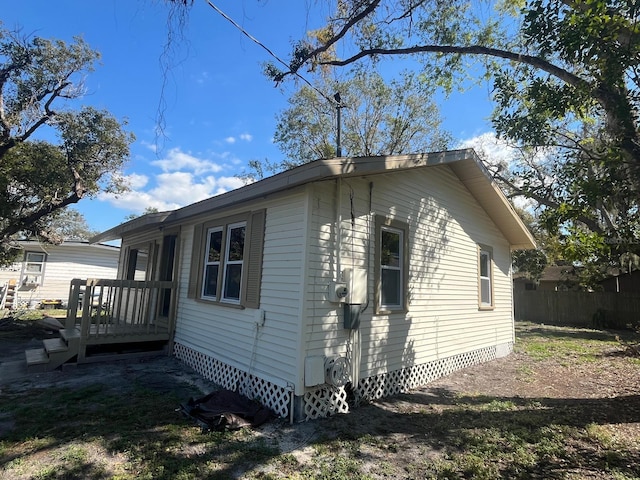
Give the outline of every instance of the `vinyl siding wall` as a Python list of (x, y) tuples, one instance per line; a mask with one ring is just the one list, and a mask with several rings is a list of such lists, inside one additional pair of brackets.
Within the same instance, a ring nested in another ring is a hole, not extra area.
[[(115, 279), (117, 273), (119, 253), (119, 248), (90, 245), (51, 245), (41, 246), (37, 244), (25, 246), (25, 251), (43, 253), (47, 254), (44, 266), (44, 273), (42, 283), (35, 289), (21, 287), (17, 290), (18, 296), (18, 302), (37, 302), (47, 299), (57, 299), (67, 302), (71, 280), (75, 278), (100, 278)], [(20, 282), (24, 262), (20, 261), (8, 267), (0, 269), (0, 284), (13, 279)]]
[[(175, 341), (190, 348), (283, 387), (296, 382), (300, 374), (295, 367), (299, 362), (300, 325), (304, 260), (306, 249), (306, 196), (301, 192), (281, 199), (262, 202), (258, 207), (266, 209), (266, 219), (260, 304), (265, 316), (264, 326), (257, 328), (256, 323), (256, 309), (244, 309), (222, 306), (187, 298), (187, 291), (192, 252), (194, 225), (182, 226), (180, 282), (178, 312)], [(225, 216), (235, 214), (226, 210)]]
[[(509, 244), (484, 211), (448, 167), (433, 167), (425, 169), (375, 176), (364, 179), (343, 179), (341, 188), (342, 238), (340, 260), (335, 257), (335, 200), (338, 189), (337, 182), (317, 183), (313, 198), (312, 243), (309, 254), (308, 300), (305, 317), (307, 321), (303, 342), (304, 355), (348, 355), (360, 379), (493, 345), (513, 342), (512, 300)], [(368, 244), (374, 233), (375, 214), (409, 223), (409, 256), (408, 312), (383, 315), (374, 315), (374, 244)], [(351, 332), (342, 328), (342, 306), (327, 302), (327, 288), (340, 263), (339, 269), (358, 267), (367, 271), (368, 306), (362, 315), (359, 331)], [(478, 243), (493, 249), (493, 290), (495, 309), (481, 311), (478, 307)]]

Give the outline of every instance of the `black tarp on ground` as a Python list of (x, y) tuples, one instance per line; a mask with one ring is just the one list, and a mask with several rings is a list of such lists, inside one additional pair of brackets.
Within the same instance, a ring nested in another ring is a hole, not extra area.
[(196, 399), (191, 399), (185, 404), (180, 404), (180, 409), (184, 414), (193, 419), (206, 430), (234, 430), (246, 427), (256, 427), (264, 423), (274, 416), (270, 410), (258, 403), (236, 392), (225, 390), (217, 390), (203, 397)]

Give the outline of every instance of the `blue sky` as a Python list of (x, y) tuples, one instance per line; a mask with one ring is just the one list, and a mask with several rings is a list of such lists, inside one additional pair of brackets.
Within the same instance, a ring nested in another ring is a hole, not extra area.
[[(161, 64), (167, 41), (169, 9), (163, 0), (24, 0), (20, 1), (0, 0), (3, 6), (0, 18), (7, 29), (21, 28), (23, 34), (70, 41), (80, 35), (93, 48), (102, 54), (101, 62), (85, 81), (87, 90), (83, 103), (108, 110), (119, 119), (128, 119), (128, 128), (137, 138), (131, 149), (131, 159), (123, 172), (131, 184), (131, 191), (117, 198), (104, 195), (78, 203), (75, 207), (82, 212), (93, 229), (104, 230), (121, 223), (126, 215), (142, 212), (148, 206), (164, 210), (180, 207), (243, 185), (237, 177), (252, 159), (281, 160), (283, 155), (272, 142), (277, 114), (286, 108), (288, 98), (295, 88), (292, 83), (278, 88), (262, 74), (262, 63), (273, 59), (202, 0), (196, 0), (182, 29), (173, 29), (178, 36), (168, 58), (169, 69), (164, 76)], [(286, 59), (293, 41), (303, 37), (305, 32), (321, 25), (328, 12), (326, 7), (309, 0), (299, 1), (218, 0), (214, 3), (281, 58)], [(491, 131), (487, 118), (491, 111), (488, 87), (484, 86), (438, 101), (446, 130), (450, 131), (458, 143), (466, 146), (475, 138)], [(158, 138), (156, 134), (161, 101), (165, 136)]]

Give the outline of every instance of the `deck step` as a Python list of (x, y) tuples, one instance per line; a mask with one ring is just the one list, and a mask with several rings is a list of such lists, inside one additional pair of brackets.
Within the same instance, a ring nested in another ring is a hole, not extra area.
[(80, 330), (77, 328), (66, 328), (60, 330), (59, 333), (62, 339), (68, 344), (73, 341), (81, 339), (80, 338)]
[(40, 365), (49, 363), (49, 358), (44, 348), (40, 348), (38, 349), (30, 349), (25, 351), (27, 366), (34, 365)]
[[(107, 332), (99, 329), (91, 330), (94, 335), (82, 341), (81, 330), (76, 327), (59, 329), (59, 337), (44, 339), (43, 344), (44, 348), (25, 350), (27, 373), (40, 373), (54, 370), (67, 363), (85, 363), (96, 361), (145, 355), (158, 355), (159, 343), (164, 342), (163, 349), (170, 340), (169, 332), (158, 327), (150, 328), (139, 328), (131, 327)], [(87, 354), (87, 348), (91, 350)]]
[(64, 352), (68, 351), (68, 346), (66, 342), (62, 340), (63, 339), (58, 337), (56, 338), (52, 338), (43, 340), (44, 348), (47, 354), (50, 355), (55, 353)]

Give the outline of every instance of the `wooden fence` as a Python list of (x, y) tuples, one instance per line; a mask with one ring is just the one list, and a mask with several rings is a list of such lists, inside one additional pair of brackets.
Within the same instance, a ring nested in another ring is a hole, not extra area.
[(640, 294), (632, 293), (555, 291), (539, 290), (532, 291), (514, 291), (514, 311), (515, 319), (557, 325), (564, 325), (603, 328), (623, 328), (640, 325)]

